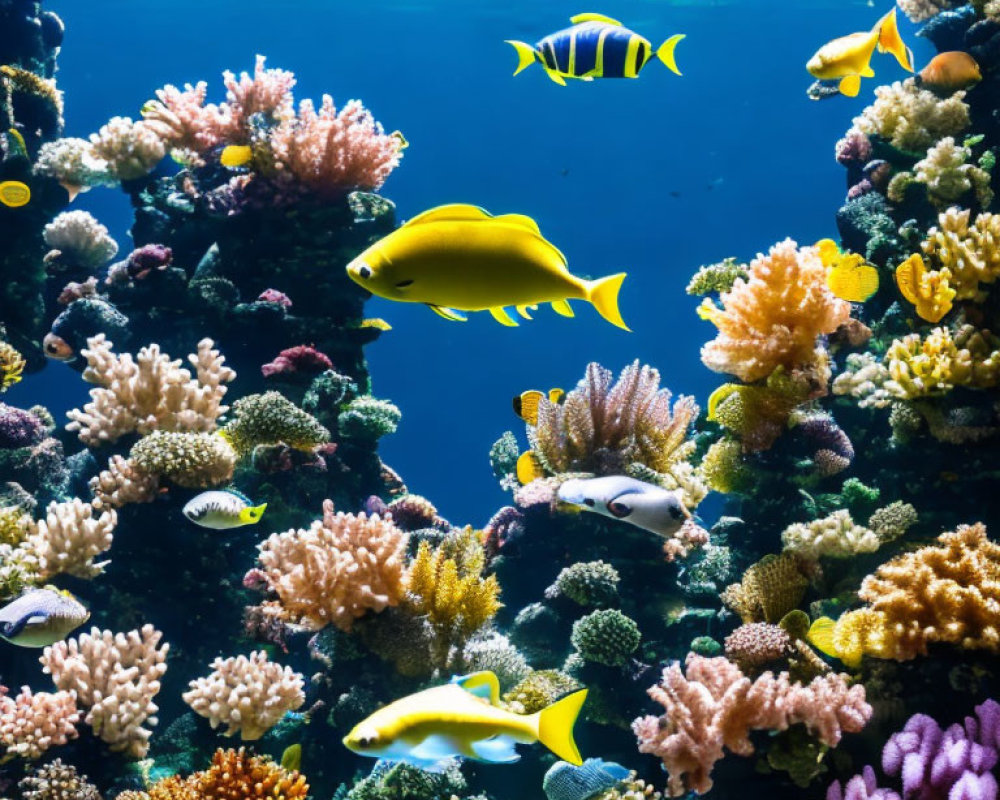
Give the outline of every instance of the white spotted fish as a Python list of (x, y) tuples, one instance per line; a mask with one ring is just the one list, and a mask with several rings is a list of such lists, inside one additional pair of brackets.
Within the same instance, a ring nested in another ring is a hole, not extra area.
[(668, 538), (678, 531), (690, 515), (677, 492), (625, 476), (608, 476), (588, 479), (569, 479), (558, 488), (558, 500), (611, 518), (618, 519), (663, 537)]
[(18, 646), (36, 648), (45, 647), (63, 639), (70, 633), (89, 619), (90, 612), (69, 593), (49, 588), (29, 590), (0, 609), (0, 637)]
[(629, 776), (629, 770), (614, 762), (607, 762), (599, 758), (589, 758), (582, 765), (576, 766), (564, 761), (558, 761), (546, 772), (542, 784), (547, 800), (587, 800), (598, 796), (617, 786)]
[(190, 500), (182, 509), (183, 515), (198, 526), (219, 530), (230, 529), (258, 523), (267, 507), (266, 503), (254, 506), (247, 497), (233, 489), (223, 489), (203, 492)]

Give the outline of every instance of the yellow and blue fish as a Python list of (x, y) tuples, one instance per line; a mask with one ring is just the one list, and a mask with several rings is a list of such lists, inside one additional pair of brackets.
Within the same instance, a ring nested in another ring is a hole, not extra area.
[(519, 759), (515, 744), (539, 742), (565, 761), (579, 767), (583, 762), (573, 737), (573, 727), (587, 694), (587, 688), (575, 691), (533, 715), (514, 714), (499, 706), (499, 683), (495, 673), (485, 671), (454, 679), (449, 683), (412, 694), (383, 707), (358, 724), (342, 741), (348, 749), (361, 755), (405, 763), (432, 771), (451, 758), (460, 757), (491, 763), (511, 763)]
[(656, 55), (673, 73), (680, 75), (674, 53), (677, 44), (684, 38), (683, 34), (673, 35), (654, 51), (649, 40), (624, 26), (619, 21), (597, 13), (582, 13), (571, 18), (572, 26), (544, 37), (533, 46), (517, 40), (505, 40), (517, 50), (519, 61), (515, 76), (535, 62), (540, 63), (550, 78), (559, 85), (564, 85), (567, 78), (588, 81), (598, 78), (636, 78), (646, 64)]

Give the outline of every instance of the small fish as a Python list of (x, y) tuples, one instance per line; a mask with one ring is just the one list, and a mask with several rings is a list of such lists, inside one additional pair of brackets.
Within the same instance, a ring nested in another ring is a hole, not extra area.
[(587, 479), (570, 479), (559, 486), (557, 496), (560, 501), (615, 519), (622, 520), (642, 529), (666, 538), (672, 536), (691, 516), (677, 492), (625, 476), (607, 476)]
[(517, 479), (521, 485), (525, 485), (537, 479), (541, 479), (548, 476), (536, 454), (533, 451), (529, 450), (520, 455), (516, 463), (515, 471)]
[(297, 743), (287, 747), (283, 752), (280, 762), (282, 769), (289, 771), (298, 771), (301, 769), (302, 753), (302, 745)]
[(267, 503), (253, 506), (247, 497), (232, 489), (226, 489), (203, 492), (190, 500), (182, 509), (182, 513), (191, 521), (200, 526), (218, 530), (230, 529), (258, 523), (267, 507)]
[(847, 668), (856, 669), (861, 666), (862, 654), (860, 650), (856, 653), (850, 654), (840, 651), (836, 646), (834, 637), (837, 621), (829, 617), (822, 616), (813, 621), (806, 635), (806, 641), (829, 657), (839, 659)]
[(834, 97), (839, 96), (841, 93), (838, 87), (838, 82), (832, 81), (829, 82), (818, 80), (808, 87), (806, 94), (810, 100), (817, 101)]
[(982, 80), (982, 74), (976, 60), (965, 51), (947, 51), (937, 54), (918, 74), (918, 84), (930, 90), (950, 94), (958, 90), (968, 89)]
[(7, 132), (7, 139), (9, 147), (12, 153), (24, 157), (28, 157), (28, 152), (26, 143), (22, 134), (15, 128), (9, 128)]
[(557, 387), (549, 390), (547, 394), (537, 390), (531, 390), (523, 392), (519, 395), (514, 397), (512, 403), (515, 414), (528, 424), (533, 426), (537, 424), (539, 405), (543, 398), (547, 398), (553, 405), (559, 404), (565, 398), (565, 392)]
[(840, 93), (853, 98), (860, 92), (860, 78), (875, 76), (869, 63), (876, 48), (881, 52), (890, 52), (905, 70), (912, 72), (912, 52), (902, 41), (898, 30), (895, 7), (875, 24), (871, 31), (854, 33), (834, 39), (821, 47), (807, 63), (806, 67), (811, 76), (824, 81), (837, 80)]
[(566, 78), (591, 81), (595, 78), (637, 78), (644, 66), (656, 55), (674, 74), (681, 75), (675, 60), (674, 49), (686, 35), (678, 34), (670, 37), (654, 52), (649, 40), (623, 26), (620, 22), (600, 14), (584, 13), (571, 17), (572, 26), (544, 37), (533, 46), (517, 40), (505, 40), (517, 50), (519, 61), (514, 76), (538, 61), (552, 81), (563, 86)]
[(398, 145), (398, 149), (401, 151), (406, 149), (409, 147), (409, 143), (401, 131), (395, 129), (389, 136), (397, 140)]
[(15, 645), (36, 648), (45, 647), (63, 639), (90, 618), (90, 612), (69, 593), (47, 588), (29, 590), (0, 609), (0, 636)]
[(385, 332), (392, 330), (392, 325), (382, 318), (367, 318), (362, 320), (357, 326), (362, 329), (366, 328), (373, 329)]
[(879, 287), (879, 275), (877, 269), (866, 262), (862, 255), (842, 252), (837, 244), (832, 239), (822, 239), (815, 246), (823, 264), (827, 269), (826, 279), (828, 287), (835, 296), (849, 302), (863, 303), (876, 293)]
[(587, 695), (587, 688), (574, 692), (532, 715), (518, 715), (499, 707), (499, 681), (492, 672), (479, 672), (402, 698), (378, 710), (357, 725), (343, 740), (344, 746), (357, 754), (406, 763), (424, 769), (433, 769), (443, 760), (460, 757), (491, 763), (512, 763), (519, 759), (515, 744), (540, 742), (560, 758), (578, 766), (582, 761), (573, 736), (573, 726)]
[(589, 758), (581, 766), (574, 766), (564, 761), (557, 761), (545, 774), (542, 785), (547, 800), (590, 800), (616, 787), (630, 775), (629, 770), (615, 762), (607, 762), (598, 758)]
[(249, 163), (253, 158), (253, 153), (252, 148), (248, 145), (228, 145), (221, 150), (220, 161), (221, 165), (230, 168), (235, 168), (242, 167)]
[(349, 277), (371, 293), (389, 300), (424, 303), (444, 319), (466, 321), (459, 312), (488, 310), (497, 321), (506, 326), (518, 325), (504, 308), (513, 305), (521, 317), (530, 319), (529, 307), (547, 301), (560, 316), (575, 316), (568, 299), (589, 300), (604, 319), (623, 329), (629, 331), (618, 308), (618, 293), (626, 276), (624, 272), (588, 282), (568, 272), (566, 257), (542, 236), (534, 219), (514, 213), (495, 217), (475, 205), (456, 204), (437, 207), (420, 214), (364, 251), (346, 266)]
[(16, 208), (24, 206), (30, 202), (31, 196), (31, 191), (28, 185), (20, 181), (4, 181), (0, 183), (0, 203), (11, 208)]

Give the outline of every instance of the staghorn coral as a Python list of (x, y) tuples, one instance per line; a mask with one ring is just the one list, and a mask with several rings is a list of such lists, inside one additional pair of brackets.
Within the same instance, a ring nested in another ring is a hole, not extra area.
[(1000, 383), (1000, 340), (988, 330), (978, 330), (968, 324), (960, 326), (954, 333), (946, 327), (933, 328), (924, 338), (915, 333), (893, 341), (886, 352), (885, 359), (890, 378), (883, 386), (895, 398), (912, 399), (945, 394), (957, 386), (980, 389), (993, 387)]
[(93, 156), (107, 164), (108, 175), (119, 181), (127, 181), (145, 177), (164, 158), (166, 151), (164, 144), (151, 125), (142, 120), (134, 121), (127, 117), (112, 117), (98, 132), (90, 136)]
[(93, 270), (102, 266), (115, 257), (118, 251), (118, 244), (110, 237), (108, 229), (89, 213), (81, 210), (62, 212), (43, 228), (43, 239), (48, 247), (59, 252), (61, 257), (70, 259), (74, 264), (87, 270)]
[(795, 559), (790, 555), (782, 553), (781, 555), (768, 555), (747, 569), (740, 583), (730, 585), (721, 593), (721, 599), (726, 606), (738, 614), (744, 623), (761, 622), (776, 623), (790, 611), (797, 607), (805, 591), (807, 580), (800, 572)]
[(835, 558), (847, 558), (863, 553), (875, 552), (883, 542), (872, 530), (856, 524), (847, 510), (841, 509), (824, 518), (807, 523), (796, 523), (787, 527), (781, 534), (784, 551), (809, 560), (817, 560), (822, 557)]
[(166, 478), (180, 486), (188, 488), (205, 488), (222, 486), (228, 483), (232, 478), (237, 458), (235, 451), (223, 437), (215, 434), (165, 431), (153, 431), (134, 445), (129, 453), (129, 464), (138, 474)]
[(53, 502), (47, 507), (45, 518), (29, 524), (26, 540), (23, 545), (24, 563), (43, 580), (62, 574), (66, 574), (85, 579), (91, 579), (101, 574), (109, 561), (94, 562), (93, 558), (110, 549), (117, 520), (116, 512), (112, 509), (103, 510), (95, 517), (95, 507), (76, 498), (64, 503)]
[(619, 572), (610, 564), (600, 560), (591, 562), (577, 562), (561, 570), (555, 581), (545, 592), (545, 596), (549, 598), (564, 596), (582, 606), (601, 607), (615, 604), (618, 599)]
[(661, 758), (668, 775), (667, 791), (670, 796), (680, 796), (689, 790), (704, 795), (712, 786), (711, 772), (715, 763), (723, 758), (726, 748), (739, 755), (748, 756), (755, 751), (748, 734), (754, 729), (783, 730), (796, 723), (804, 724), (824, 745), (835, 747), (844, 732), (862, 731), (873, 711), (865, 701), (864, 686), (849, 687), (843, 676), (834, 674), (817, 677), (805, 685), (793, 684), (785, 672), (775, 675), (767, 671), (753, 682), (725, 658), (706, 658), (690, 653), (686, 661), (686, 677), (677, 663), (663, 670), (662, 683), (648, 689), (650, 697), (665, 707), (663, 715), (637, 718), (632, 725), (641, 752), (654, 754)]
[(89, 486), (94, 495), (93, 507), (99, 510), (107, 508), (116, 509), (132, 503), (148, 503), (155, 499), (159, 486), (159, 481), (156, 475), (147, 473), (139, 468), (131, 461), (119, 455), (112, 455), (109, 460), (107, 469), (103, 470), (90, 481)]
[(876, 101), (853, 120), (854, 127), (867, 135), (877, 135), (900, 150), (915, 153), (923, 153), (942, 138), (959, 134), (970, 126), (969, 107), (964, 101), (965, 92), (959, 91), (944, 99), (939, 98), (930, 91), (920, 88), (912, 77), (902, 81), (875, 88)]
[(298, 709), (305, 701), (303, 676), (288, 667), (269, 662), (266, 651), (254, 651), (248, 657), (241, 655), (234, 658), (217, 658), (210, 664), (213, 671), (209, 676), (196, 679), (189, 683), (189, 690), (183, 694), (183, 699), (195, 713), (208, 718), (213, 729), (225, 724), (224, 736), (232, 736), (238, 732), (243, 741), (256, 740), (282, 719), (286, 712)]
[(815, 248), (798, 248), (793, 240), (788, 239), (772, 247), (768, 255), (759, 255), (750, 263), (748, 280), (736, 280), (732, 289), (721, 296), (722, 309), (707, 299), (699, 308), (699, 314), (713, 323), (719, 330), (717, 337), (702, 348), (702, 362), (713, 371), (731, 373), (748, 383), (765, 378), (780, 366), (792, 371), (815, 364), (823, 352), (816, 347), (819, 335), (831, 333), (849, 320), (850, 305), (832, 294), (826, 284), (826, 270)]
[(334, 513), (333, 501), (327, 500), (323, 502), (323, 518), (313, 522), (309, 529), (292, 530), (272, 535), (258, 546), (258, 558), (269, 588), (278, 594), (280, 617), (316, 631), (331, 623), (343, 631), (350, 630), (355, 620), (372, 611), (376, 613), (401, 602), (404, 591), (404, 556), (408, 536), (387, 520), (375, 515)]
[(84, 379), (98, 386), (90, 391), (91, 401), (82, 408), (68, 411), (70, 421), (67, 430), (77, 432), (81, 441), (90, 446), (113, 442), (127, 433), (147, 434), (155, 430), (205, 432), (214, 430), (216, 419), (228, 409), (221, 402), (235, 373), (223, 364), (225, 359), (215, 350), (211, 339), (203, 339), (198, 344), (197, 354), (189, 355), (188, 360), (195, 369), (195, 375), (180, 366), (180, 360), (171, 360), (155, 343), (141, 349), (134, 360), (130, 354), (115, 355), (112, 344), (102, 334), (88, 339), (88, 347), (81, 351), (88, 365), (83, 374)]
[(939, 214), (937, 224), (928, 230), (927, 235), (921, 246), (926, 256), (939, 266), (939, 272), (948, 271), (948, 278), (955, 291), (955, 297), (959, 300), (970, 300), (981, 301), (985, 295), (979, 284), (992, 284), (1000, 275), (1000, 215), (983, 212), (970, 221), (971, 211), (952, 208)]
[(230, 420), (221, 431), (225, 438), (241, 456), (250, 453), (257, 445), (283, 443), (297, 450), (310, 451), (330, 440), (329, 431), (309, 414), (298, 408), (277, 391), (271, 391), (261, 394), (251, 395), (241, 398), (234, 403)]
[(79, 720), (75, 695), (67, 691), (33, 693), (26, 685), (15, 698), (6, 696), (6, 688), (0, 686), (0, 763), (12, 758), (31, 760), (39, 759), (50, 747), (66, 744), (68, 740), (77, 737), (76, 724)]
[(639, 645), (642, 637), (635, 621), (616, 609), (600, 609), (584, 616), (574, 622), (571, 635), (571, 643), (579, 655), (585, 660), (609, 666), (623, 666)]
[(89, 634), (58, 642), (44, 649), (40, 662), (59, 689), (76, 692), (78, 704), (87, 710), (84, 720), (113, 752), (121, 752), (132, 758), (143, 758), (148, 750), (151, 733), (144, 725), (154, 726), (157, 722), (156, 713), (158, 709), (153, 699), (160, 690), (160, 681), (166, 669), (167, 643), (159, 644), (163, 634), (149, 624), (124, 634), (93, 628)]
[(90, 783), (86, 775), (81, 775), (73, 765), (65, 764), (58, 758), (38, 768), (18, 783), (23, 800), (102, 800), (101, 795), (96, 786)]

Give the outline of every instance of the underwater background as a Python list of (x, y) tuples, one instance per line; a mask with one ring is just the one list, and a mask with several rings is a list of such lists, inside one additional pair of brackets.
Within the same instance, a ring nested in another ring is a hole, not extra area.
[[(1000, 178), (1000, 2), (609, 2), (599, 8), (564, 4), (419, 2), (0, 2), (0, 800), (294, 800), (633, 800), (662, 797), (997, 800), (1000, 769), (1000, 704), (994, 701), (1000, 639), (1000, 546), (996, 545), (1000, 366)], [(358, 270), (419, 239), (418, 214), (434, 209), (464, 231), (501, 230), (490, 246), (501, 255), (520, 242), (538, 257), (505, 291), (531, 291), (556, 247), (568, 260), (563, 294), (521, 300), (490, 286), (462, 236), (436, 240), (464, 269), (457, 291), (488, 290), (521, 324), (508, 328), (484, 312), (451, 322), (420, 303), (396, 302)], [(676, 33), (677, 76), (653, 56), (636, 80), (552, 81), (540, 63), (513, 77), (519, 56), (505, 39), (535, 43), (583, 11), (608, 15), (658, 46)], [(592, 293), (565, 287), (626, 271), (617, 306), (630, 331)]]

